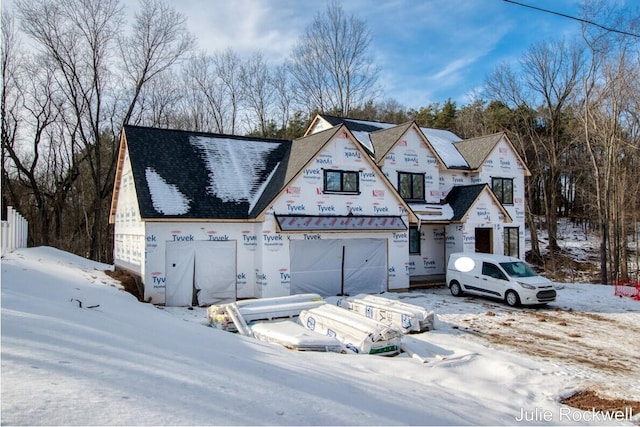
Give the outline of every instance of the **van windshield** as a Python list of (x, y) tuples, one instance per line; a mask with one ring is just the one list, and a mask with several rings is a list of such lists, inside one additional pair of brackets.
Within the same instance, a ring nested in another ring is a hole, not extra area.
[(537, 275), (526, 263), (519, 261), (517, 262), (511, 262), (499, 263), (502, 267), (507, 273), (510, 277), (532, 277)]

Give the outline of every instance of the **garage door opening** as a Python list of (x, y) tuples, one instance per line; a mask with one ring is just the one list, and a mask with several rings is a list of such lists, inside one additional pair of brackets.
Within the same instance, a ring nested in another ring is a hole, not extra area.
[(204, 306), (219, 303), (235, 301), (237, 295), (236, 276), (236, 241), (192, 241), (190, 242), (167, 242), (166, 250), (165, 306), (190, 306), (195, 305)]
[(387, 239), (329, 239), (312, 241), (300, 240), (294, 240), (290, 241), (291, 275), (290, 294), (317, 293), (322, 296), (353, 295), (360, 293), (379, 293), (387, 290), (388, 282), (387, 257)]

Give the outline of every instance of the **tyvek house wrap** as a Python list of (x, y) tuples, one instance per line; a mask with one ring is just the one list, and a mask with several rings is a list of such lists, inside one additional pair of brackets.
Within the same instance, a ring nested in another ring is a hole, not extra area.
[(400, 331), (391, 327), (348, 310), (329, 304), (325, 304), (309, 310), (304, 310), (300, 313), (299, 322), (308, 329), (324, 335), (334, 336), (349, 349), (359, 354), (370, 354), (389, 355), (398, 353), (402, 335)]

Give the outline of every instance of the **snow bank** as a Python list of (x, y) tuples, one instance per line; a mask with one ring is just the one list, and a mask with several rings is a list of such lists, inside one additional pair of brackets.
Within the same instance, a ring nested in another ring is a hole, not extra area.
[[(391, 358), (343, 355), (334, 353), (294, 352), (278, 346), (203, 326), (207, 310), (163, 309), (141, 303), (118, 288), (101, 270), (101, 265), (48, 248), (32, 248), (15, 251), (2, 259), (2, 424), (55, 425), (479, 425), (513, 425), (523, 409), (547, 411), (554, 415), (550, 424), (590, 424), (579, 417), (584, 412), (572, 410), (558, 403), (559, 398), (579, 386), (581, 380), (562, 367), (489, 346), (441, 321), (438, 330), (410, 337), (433, 355), (426, 364), (406, 356)], [(560, 418), (561, 409), (577, 416), (578, 422)], [(82, 309), (72, 298), (83, 301)]]

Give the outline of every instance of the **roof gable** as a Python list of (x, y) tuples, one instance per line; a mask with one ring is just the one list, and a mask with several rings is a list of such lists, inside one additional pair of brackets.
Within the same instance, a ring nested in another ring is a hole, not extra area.
[(413, 122), (409, 122), (386, 129), (381, 129), (371, 133), (370, 138), (374, 148), (378, 164), (383, 163), (384, 159), (387, 154), (408, 130), (413, 124)]
[(445, 199), (445, 203), (450, 205), (453, 211), (452, 221), (462, 221), (483, 192), (487, 191), (493, 202), (500, 210), (504, 217), (506, 222), (511, 222), (512, 220), (510, 216), (501, 203), (497, 199), (487, 184), (483, 183), (484, 184), (479, 184), (459, 186), (454, 186)]
[(335, 126), (321, 116), (321, 115), (317, 114), (311, 122), (307, 129), (303, 135), (303, 137), (310, 135), (329, 128)]
[(287, 183), (295, 177), (322, 149), (335, 135), (344, 130), (341, 126), (336, 126), (326, 130), (304, 137), (293, 140), (286, 176)]
[(321, 115), (317, 115), (312, 124), (307, 131), (306, 135), (318, 128), (318, 123), (325, 123), (332, 126), (345, 125), (358, 142), (368, 151), (370, 155), (374, 155), (374, 148), (370, 136), (371, 133), (380, 130), (392, 128), (398, 126), (395, 124), (339, 117), (323, 114)]
[(315, 133), (308, 136), (296, 139), (291, 143), (290, 148), (284, 157), (282, 162), (274, 173), (274, 175), (267, 185), (261, 197), (257, 202), (251, 211), (252, 217), (262, 217), (266, 208), (271, 204), (291, 181), (302, 172), (306, 165), (308, 165), (341, 128), (339, 127), (333, 127), (326, 130)]
[[(454, 169), (469, 169), (469, 165), (454, 144), (462, 139), (452, 132), (446, 130), (420, 127), (411, 122), (399, 125), (388, 123), (339, 117), (322, 114), (316, 116), (305, 134), (309, 134), (319, 127), (319, 123), (323, 123), (325, 126), (332, 125), (344, 124), (361, 144), (380, 162), (384, 159), (384, 155), (392, 148), (393, 143), (397, 141), (412, 124), (419, 130), (437, 159), (447, 168)], [(392, 138), (398, 136), (394, 142)]]
[(344, 124), (352, 132), (366, 132), (368, 133), (397, 126), (396, 124), (368, 120), (364, 120), (349, 118), (345, 118), (323, 114), (318, 116), (333, 126)]
[(475, 170), (480, 169), (499, 143), (503, 140), (507, 144), (522, 167), (525, 176), (530, 176), (531, 174), (526, 165), (507, 136), (505, 132), (501, 132), (493, 134), (469, 139), (453, 143), (462, 154), (468, 162), (470, 167)]
[(192, 219), (249, 219), (251, 209), (262, 197), (276, 171), (278, 164), (284, 160), (290, 147), (290, 141), (273, 140), (132, 126), (125, 126), (123, 136), (130, 158), (141, 217), (145, 219), (164, 219), (169, 218)]
[(459, 150), (467, 161), (471, 169), (479, 169), (492, 151), (505, 134), (501, 132), (485, 136), (473, 138), (456, 142), (454, 143), (455, 147)]
[[(283, 178), (282, 185), (277, 195), (271, 199), (274, 203), (278, 197), (286, 192), (288, 186), (297, 179), (303, 175), (306, 169), (316, 165), (313, 163), (323, 156), (324, 151), (334, 139), (342, 137), (348, 140), (355, 150), (359, 151), (358, 161), (368, 164), (373, 170), (373, 171), (384, 184), (389, 191), (387, 194), (393, 194), (398, 203), (408, 212), (411, 221), (417, 221), (417, 219), (405, 201), (398, 195), (393, 186), (388, 179), (365, 150), (358, 142), (345, 125), (341, 125), (294, 140), (292, 144), (286, 168), (286, 172), (283, 173)], [(268, 205), (265, 205), (263, 211), (256, 216), (261, 218), (264, 214)]]

